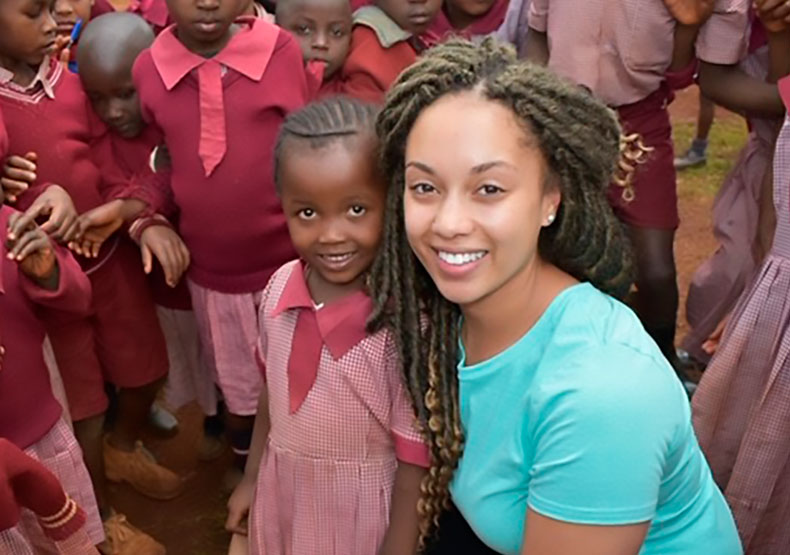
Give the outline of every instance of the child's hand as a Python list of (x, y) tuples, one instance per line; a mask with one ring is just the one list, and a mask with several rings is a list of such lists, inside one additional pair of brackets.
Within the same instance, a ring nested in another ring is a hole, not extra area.
[[(24, 214), (14, 212), (9, 218), (9, 230), (6, 245), (8, 250), (7, 258), (17, 262), (22, 273), (37, 282), (44, 284), (51, 280), (55, 275), (57, 268), (55, 254), (48, 236), (43, 230), (32, 221), (24, 224)], [(14, 238), (11, 237), (11, 229), (14, 229)]]
[(228, 515), (225, 526), (226, 530), (229, 532), (246, 536), (247, 534), (247, 527), (242, 525), (250, 510), (255, 490), (255, 482), (245, 476), (236, 488), (230, 497), (227, 504), (228, 510)]
[(665, 5), (675, 19), (680, 23), (684, 25), (700, 25), (706, 21), (712, 13), (715, 4), (715, 0), (663, 0)]
[(114, 200), (91, 210), (78, 217), (78, 231), (74, 240), (68, 243), (69, 248), (76, 253), (87, 258), (96, 258), (104, 242), (122, 226), (124, 220), (122, 214), (123, 200)]
[(171, 287), (175, 287), (190, 264), (190, 253), (180, 236), (171, 228), (163, 225), (154, 225), (145, 229), (142, 234), (140, 240), (144, 270), (147, 275), (152, 271), (153, 257), (155, 256), (164, 270), (166, 282)]
[(755, 0), (754, 5), (759, 17), (768, 32), (781, 32), (786, 30), (790, 24), (790, 4), (784, 0)]
[(10, 203), (15, 203), (20, 195), (26, 191), (37, 179), (37, 154), (34, 152), (30, 152), (22, 156), (13, 155), (7, 158), (3, 167), (3, 174), (0, 178), (0, 184), (6, 199)]
[(729, 321), (731, 315), (729, 314), (722, 319), (722, 320), (708, 338), (701, 345), (702, 350), (708, 355), (713, 356), (717, 350), (721, 342), (724, 331)]
[(9, 239), (17, 240), (26, 229), (40, 217), (48, 217), (46, 221), (41, 225), (41, 229), (48, 234), (58, 240), (67, 242), (76, 236), (78, 229), (77, 213), (69, 194), (61, 187), (57, 185), (50, 185), (33, 203), (27, 211), (15, 220), (15, 224), (9, 227)]
[(57, 36), (55, 39), (55, 43), (54, 54), (61, 63), (67, 68), (71, 57), (71, 52), (68, 46), (72, 39), (68, 36)]

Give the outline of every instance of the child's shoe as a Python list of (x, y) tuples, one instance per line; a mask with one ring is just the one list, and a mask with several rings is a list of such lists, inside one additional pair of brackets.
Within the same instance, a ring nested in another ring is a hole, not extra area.
[(122, 514), (114, 513), (104, 524), (106, 539), (99, 547), (99, 551), (104, 555), (166, 555), (166, 549), (150, 536), (130, 524)]
[(105, 466), (105, 476), (112, 482), (126, 482), (143, 495), (159, 500), (170, 500), (181, 494), (184, 490), (184, 482), (181, 477), (172, 471), (158, 464), (152, 454), (144, 448), (142, 442), (137, 441), (134, 451), (126, 452), (111, 446), (105, 437), (103, 450)]

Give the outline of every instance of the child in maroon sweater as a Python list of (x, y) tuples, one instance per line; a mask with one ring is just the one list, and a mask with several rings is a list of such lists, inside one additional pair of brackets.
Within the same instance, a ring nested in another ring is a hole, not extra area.
[(290, 34), (262, 20), (245, 18), (233, 23), (245, 0), (216, 0), (209, 5), (199, 0), (168, 0), (168, 9), (176, 24), (159, 35), (150, 49), (143, 52), (136, 61), (132, 73), (146, 122), (162, 133), (171, 157), (170, 183), (179, 214), (179, 231), (191, 253), (188, 282), (204, 348), (209, 357), (230, 414), (227, 423), (240, 472), (247, 454), (261, 383), (253, 348), (258, 335), (257, 307), (268, 278), (283, 263), (295, 257), (274, 185), (271, 155), (283, 117), (306, 103), (309, 94), (300, 47)]
[[(114, 158), (129, 180), (152, 178), (151, 158), (161, 139), (157, 132), (143, 123), (139, 100), (132, 79), (132, 66), (137, 56), (153, 42), (154, 35), (143, 19), (128, 13), (104, 14), (92, 21), (83, 34), (78, 60), (80, 67), (80, 78), (97, 115), (109, 128), (99, 141), (98, 156)], [(132, 228), (143, 252), (144, 269), (148, 274), (161, 326), (166, 338), (170, 365), (165, 398), (169, 406), (177, 409), (196, 398), (205, 414), (215, 414), (217, 400), (213, 380), (200, 356), (196, 323), (186, 282), (179, 279), (189, 264), (189, 252), (175, 231), (162, 219), (156, 218), (143, 227), (133, 224)], [(103, 228), (120, 225), (119, 220), (134, 221), (141, 215), (144, 204), (150, 204), (148, 212), (160, 210), (169, 217), (177, 217), (171, 199), (149, 197), (143, 202), (133, 199), (116, 199), (82, 216), (80, 220), (83, 227), (88, 227), (89, 243), (103, 239), (98, 232)], [(201, 452), (205, 455), (218, 449), (215, 442), (206, 444)], [(80, 246), (81, 250), (92, 250), (96, 243)], [(153, 267), (152, 258), (156, 258), (160, 265)]]
[(281, 0), (277, 5), (276, 24), (289, 31), (299, 42), (308, 71), (308, 78), (315, 96), (320, 98), (342, 92), (342, 82), (340, 78), (340, 71), (349, 53), (351, 41), (352, 13), (349, 0)]
[(509, 4), (508, 0), (446, 0), (443, 6), (427, 32), (425, 38), (426, 42), (431, 46), (440, 42), (452, 35), (459, 35), (469, 39), (488, 35), (498, 30), (504, 21), (507, 13)]
[(441, 0), (376, 0), (372, 6), (364, 6), (355, 12), (350, 53), (343, 68), (344, 93), (368, 102), (381, 103), (389, 87), (401, 71), (416, 61), (417, 56), (426, 46), (420, 36), (429, 28), (441, 6)]
[[(109, 241), (96, 259), (80, 258), (92, 282), (93, 298), (90, 316), (80, 318), (53, 310), (45, 315), (49, 334), (65, 386), (78, 437), (96, 490), (99, 506), (110, 527), (124, 527), (122, 519), (113, 518), (106, 492), (105, 472), (110, 479), (127, 481), (150, 496), (171, 497), (184, 489), (180, 477), (156, 464), (137, 441), (154, 397), (167, 371), (167, 352), (135, 246), (116, 237)], [(0, 3), (0, 61), (0, 103), (6, 120), (12, 153), (49, 153), (39, 157), (34, 184), (18, 196), (17, 204), (33, 217), (50, 214), (47, 229), (60, 239), (68, 240), (74, 226), (66, 228), (60, 212), (41, 191), (54, 180), (63, 184), (81, 213), (105, 202), (100, 190), (119, 195), (128, 185), (112, 167), (99, 169), (91, 154), (96, 130), (90, 125), (88, 102), (77, 78), (47, 56), (55, 44), (56, 26), (47, 4), (32, 0), (11, 0)], [(103, 416), (108, 403), (104, 391), (105, 379), (119, 387), (119, 413), (116, 427), (102, 444)]]

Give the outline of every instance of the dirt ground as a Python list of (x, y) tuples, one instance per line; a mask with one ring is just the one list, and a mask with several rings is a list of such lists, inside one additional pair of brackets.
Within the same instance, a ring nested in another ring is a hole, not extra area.
[[(112, 493), (115, 508), (128, 516), (129, 520), (164, 543), (170, 555), (217, 555), (226, 553), (230, 537), (223, 530), (227, 492), (222, 492), (222, 477), (230, 462), (230, 453), (213, 463), (200, 465), (196, 461), (196, 450), (200, 439), (201, 417), (195, 406), (189, 406), (179, 412), (181, 432), (175, 439), (163, 441), (150, 438), (147, 443), (166, 465), (188, 476), (189, 486), (184, 496), (169, 502), (155, 502), (142, 498), (126, 486), (113, 486)], [(710, 160), (707, 167), (679, 174), (680, 213), (682, 222), (677, 235), (676, 250), (681, 298), (678, 340), (686, 330), (683, 306), (691, 276), (696, 267), (715, 250), (716, 245), (711, 232), (710, 214), (715, 193), (746, 137), (746, 127), (740, 117), (717, 108), (716, 122), (711, 135)], [(697, 90), (691, 89), (681, 93), (671, 107), (678, 151), (682, 152), (688, 145), (694, 132), (697, 109)]]

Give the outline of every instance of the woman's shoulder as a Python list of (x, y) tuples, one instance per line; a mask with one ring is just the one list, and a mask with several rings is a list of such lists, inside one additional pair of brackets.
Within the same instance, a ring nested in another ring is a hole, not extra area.
[(684, 391), (673, 370), (632, 310), (619, 301), (599, 291), (589, 284), (582, 284), (565, 291), (552, 316), (552, 332), (546, 346), (537, 378), (539, 387), (532, 389), (537, 394), (532, 402), (552, 404), (559, 397), (584, 405), (596, 410), (600, 407), (627, 412), (640, 410), (647, 404), (674, 406), (688, 405)]

